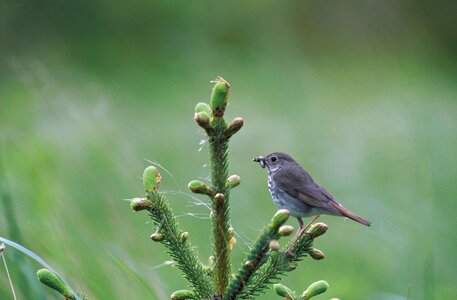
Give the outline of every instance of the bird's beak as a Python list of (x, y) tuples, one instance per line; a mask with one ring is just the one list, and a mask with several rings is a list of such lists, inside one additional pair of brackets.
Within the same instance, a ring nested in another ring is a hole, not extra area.
[(265, 158), (261, 156), (260, 156), (256, 158), (253, 158), (253, 161), (258, 162), (259, 162), (260, 166), (263, 168), (265, 168)]

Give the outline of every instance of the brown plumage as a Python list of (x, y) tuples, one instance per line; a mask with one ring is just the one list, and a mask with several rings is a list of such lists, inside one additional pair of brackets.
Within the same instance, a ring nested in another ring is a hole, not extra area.
[(370, 226), (371, 222), (353, 213), (345, 208), (335, 200), (333, 196), (322, 187), (314, 181), (312, 177), (288, 154), (279, 152), (275, 152), (268, 155), (264, 158), (260, 157), (254, 159), (263, 167), (268, 167), (268, 184), (270, 192), (275, 203), (281, 208), (288, 209), (298, 220), (301, 228), (303, 223), (300, 217), (306, 217), (323, 214), (342, 216), (347, 217), (366, 226)]

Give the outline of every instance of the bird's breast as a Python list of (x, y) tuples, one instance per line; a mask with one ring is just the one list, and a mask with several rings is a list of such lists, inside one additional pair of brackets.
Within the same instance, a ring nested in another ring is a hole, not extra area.
[(270, 172), (269, 171), (268, 178), (268, 188), (272, 198), (275, 204), (281, 207), (282, 202), (279, 195), (278, 190)]

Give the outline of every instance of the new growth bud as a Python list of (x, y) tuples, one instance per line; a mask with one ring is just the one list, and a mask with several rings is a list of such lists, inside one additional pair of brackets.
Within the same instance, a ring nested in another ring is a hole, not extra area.
[(241, 129), (244, 123), (244, 121), (242, 118), (238, 117), (237, 117), (229, 124), (226, 130), (226, 136), (229, 137), (233, 136), (236, 133)]
[(161, 182), (161, 178), (162, 178), (158, 170), (155, 166), (149, 166), (144, 170), (143, 177), (143, 182), (145, 190), (145, 191), (149, 193), (157, 191), (159, 187)]
[(133, 198), (135, 199), (131, 199), (130, 205), (133, 210), (136, 211), (146, 210), (152, 208), (152, 202), (149, 200), (145, 198)]
[(156, 242), (160, 242), (164, 240), (164, 236), (162, 234), (158, 233), (154, 233), (150, 235), (151, 240), (152, 240)]
[(183, 232), (181, 235), (181, 239), (184, 241), (186, 241), (187, 240), (189, 236), (189, 232)]
[(229, 247), (230, 251), (233, 251), (234, 247), (235, 249), (236, 243), (237, 241), (235, 237), (231, 237), (229, 243)]
[(278, 232), (280, 236), (288, 236), (292, 234), (294, 230), (294, 227), (289, 225), (284, 225), (279, 228)]
[(225, 186), (227, 190), (233, 189), (234, 188), (240, 184), (240, 177), (237, 175), (231, 175), (227, 180)]
[(223, 117), (228, 100), (230, 85), (227, 81), (220, 77), (218, 77), (214, 82), (216, 83), (213, 88), (212, 94), (211, 97), (211, 105), (212, 113), (215, 118), (221, 118)]
[(311, 235), (313, 239), (322, 235), (327, 231), (328, 227), (326, 224), (322, 223), (316, 223), (312, 225), (311, 226), (306, 233)]
[(189, 290), (177, 290), (179, 291), (175, 291), (170, 297), (171, 300), (181, 300), (194, 299), (195, 296), (193, 292)]
[(308, 253), (309, 253), (310, 257), (311, 257), (315, 260), (320, 260), (325, 258), (324, 253), (320, 250), (315, 248), (311, 248), (313, 249), (310, 249)]
[(279, 251), (280, 249), (280, 245), (278, 241), (276, 240), (271, 240), (269, 244), (269, 249), (272, 251)]
[(210, 116), (205, 112), (197, 112), (199, 113), (195, 113), (194, 118), (198, 125), (203, 128), (205, 129), (209, 129), (210, 127)]
[(215, 204), (222, 205), (225, 200), (225, 196), (221, 193), (217, 193), (214, 197), (214, 201), (217, 203)]
[(323, 280), (321, 280), (312, 284), (303, 292), (302, 296), (303, 300), (307, 300), (315, 296), (323, 293), (327, 290), (329, 286), (327, 282)]
[(297, 264), (295, 263), (290, 263), (288, 266), (288, 270), (291, 271), (295, 270), (297, 268)]
[(237, 240), (234, 235), (235, 230), (234, 229), (233, 227), (229, 227), (228, 231), (229, 237), (230, 238), (229, 245), (230, 251), (233, 251), (236, 245)]
[(37, 271), (37, 276), (38, 280), (44, 284), (60, 293), (65, 299), (74, 300), (76, 299), (70, 288), (65, 284), (63, 280), (58, 277), (55, 273), (47, 269), (41, 269)]
[(207, 114), (209, 116), (211, 116), (212, 112), (210, 107), (207, 103), (199, 102), (195, 107), (195, 112), (198, 113), (203, 112)]
[(286, 286), (281, 284), (275, 284), (274, 283), (273, 288), (277, 295), (278, 295), (282, 297), (287, 300), (291, 300), (295, 298), (294, 294), (296, 294)]
[(252, 262), (253, 261), (248, 260), (245, 262), (245, 266), (249, 269), (252, 269), (254, 266)]
[(198, 180), (192, 180), (188, 185), (189, 190), (193, 192), (193, 193), (209, 195), (210, 196), (211, 196), (215, 193), (211, 190), (212, 189), (202, 182)]
[(281, 209), (276, 212), (271, 221), (271, 227), (276, 228), (276, 229), (283, 225), (288, 219), (290, 214), (291, 213), (287, 210), (285, 209)]
[(228, 231), (231, 237), (235, 236), (234, 235), (235, 230), (234, 229), (233, 227), (229, 227)]
[(205, 129), (209, 129), (210, 127), (210, 122), (212, 114), (211, 108), (208, 104), (201, 102), (195, 106), (195, 114), (194, 118), (195, 120), (199, 125), (200, 126)]
[(213, 268), (215, 264), (215, 260), (214, 256), (210, 256), (208, 259), (209, 266), (212, 268)]

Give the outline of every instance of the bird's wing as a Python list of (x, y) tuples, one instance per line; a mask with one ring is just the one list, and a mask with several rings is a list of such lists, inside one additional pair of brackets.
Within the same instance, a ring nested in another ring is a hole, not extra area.
[(274, 180), (280, 189), (286, 192), (290, 195), (301, 200), (307, 204), (314, 207), (321, 207), (326, 208), (329, 202), (333, 202), (337, 203), (331, 194), (326, 191), (323, 187), (319, 186), (305, 170), (299, 166), (293, 166), (285, 172), (284, 169), (278, 170), (274, 176)]

